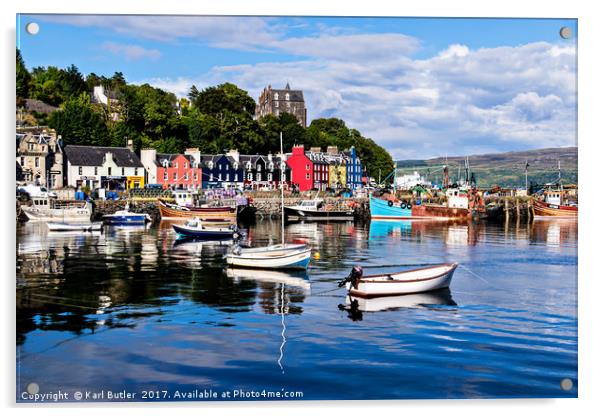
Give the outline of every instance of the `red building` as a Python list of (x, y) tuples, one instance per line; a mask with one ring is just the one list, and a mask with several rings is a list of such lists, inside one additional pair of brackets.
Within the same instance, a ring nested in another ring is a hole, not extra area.
[(313, 162), (309, 159), (305, 153), (304, 146), (302, 145), (292, 147), (292, 153), (288, 158), (286, 162), (291, 170), (291, 181), (293, 185), (298, 185), (300, 191), (305, 191), (313, 189)]
[(202, 187), (202, 171), (201, 167), (197, 166), (192, 157), (188, 155), (176, 154), (157, 154), (156, 159), (156, 182), (165, 188), (188, 189), (196, 189)]

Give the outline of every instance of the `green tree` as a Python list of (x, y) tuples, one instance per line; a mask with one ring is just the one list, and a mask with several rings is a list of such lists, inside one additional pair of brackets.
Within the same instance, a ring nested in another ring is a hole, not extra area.
[[(190, 97), (193, 104), (201, 113), (217, 116), (227, 111), (238, 114), (247, 114), (252, 118), (255, 111), (255, 102), (253, 98), (249, 96), (247, 92), (230, 83), (225, 83), (214, 87), (209, 87), (200, 92), (193, 99), (193, 96)], [(190, 92), (193, 93), (193, 87)]]
[(30, 88), (31, 76), (25, 65), (23, 58), (19, 49), (16, 49), (16, 98), (21, 99), (28, 98)]
[(54, 112), (50, 115), (49, 122), (50, 127), (56, 129), (57, 134), (61, 135), (65, 144), (70, 144), (93, 145), (104, 146), (109, 144), (109, 135), (105, 121), (99, 113), (94, 110), (87, 93), (83, 93), (79, 96), (70, 98), (62, 105), (60, 110)]

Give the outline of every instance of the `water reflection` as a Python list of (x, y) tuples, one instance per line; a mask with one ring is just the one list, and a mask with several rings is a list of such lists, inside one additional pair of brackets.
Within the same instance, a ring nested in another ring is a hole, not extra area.
[[(44, 378), (49, 386), (61, 386), (67, 376), (76, 387), (133, 386), (152, 380), (153, 386), (197, 385), (202, 381), (226, 388), (256, 386), (247, 374), (259, 375), (266, 388), (289, 386), (306, 391), (309, 398), (380, 398), (385, 390), (390, 398), (451, 396), (508, 394), (522, 396), (532, 394), (557, 395), (558, 377), (576, 377), (576, 306), (577, 223), (568, 221), (537, 221), (530, 223), (485, 224), (451, 224), (438, 222), (319, 223), (296, 223), (285, 226), (285, 240), (306, 242), (318, 256), (313, 257), (307, 274), (231, 269), (227, 268), (223, 257), (229, 246), (209, 242), (179, 241), (167, 221), (149, 228), (105, 228), (101, 234), (50, 235), (42, 224), (24, 224), (17, 227), (17, 341), (23, 382)], [(450, 291), (357, 301), (356, 306), (336, 284), (355, 263), (374, 269), (449, 261), (457, 261), (468, 268), (456, 270)], [(249, 243), (258, 246), (281, 241), (279, 221), (261, 221), (249, 228)], [(348, 373), (350, 359), (359, 372), (370, 373), (376, 383), (358, 390), (353, 377), (339, 377)], [(397, 385), (398, 374), (410, 374), (412, 388)], [(449, 361), (447, 351), (455, 351), (453, 369)], [(121, 375), (104, 369), (127, 368)], [(325, 364), (308, 371), (308, 362)], [(357, 397), (340, 392), (363, 392)], [(469, 270), (487, 279), (477, 279)]]
[(447, 289), (440, 290), (426, 293), (420, 293), (397, 296), (390, 296), (374, 298), (364, 298), (346, 295), (346, 300), (344, 305), (339, 305), (339, 309), (346, 310), (350, 319), (354, 321), (359, 321), (363, 320), (363, 312), (375, 312), (394, 311), (403, 308), (426, 308), (433, 309), (444, 306), (457, 306), (456, 302), (452, 299), (451, 291)]

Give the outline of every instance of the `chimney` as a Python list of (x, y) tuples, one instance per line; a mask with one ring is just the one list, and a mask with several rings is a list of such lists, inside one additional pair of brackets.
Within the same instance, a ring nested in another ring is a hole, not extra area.
[(319, 153), (321, 152), (321, 148), (319, 147), (311, 147), (310, 150), (310, 152), (315, 153)]
[(142, 163), (145, 168), (149, 169), (153, 166), (156, 159), (156, 149), (148, 148), (146, 149), (142, 149), (141, 152), (140, 158)]
[(133, 144), (133, 140), (132, 139), (128, 139), (127, 142), (127, 147), (129, 150), (133, 152), (134, 150)]
[(227, 153), (227, 155), (232, 157), (236, 162), (239, 162), (239, 157), (240, 155), (237, 149), (230, 149)]
[(271, 153), (271, 152), (267, 155), (268, 161), (272, 162), (273, 158), (273, 155)]
[(331, 155), (335, 155), (338, 154), (338, 147), (336, 146), (328, 146), (327, 149), (327, 153)]

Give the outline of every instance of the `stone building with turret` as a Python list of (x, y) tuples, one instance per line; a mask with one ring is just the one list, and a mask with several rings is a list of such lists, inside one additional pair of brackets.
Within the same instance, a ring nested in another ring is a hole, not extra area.
[(300, 126), (307, 127), (307, 111), (304, 99), (303, 91), (299, 90), (292, 90), (288, 82), (284, 89), (272, 89), (271, 85), (265, 88), (260, 95), (256, 109), (256, 118), (260, 118), (268, 114), (272, 114), (277, 116), (285, 112), (293, 115), (298, 119)]

